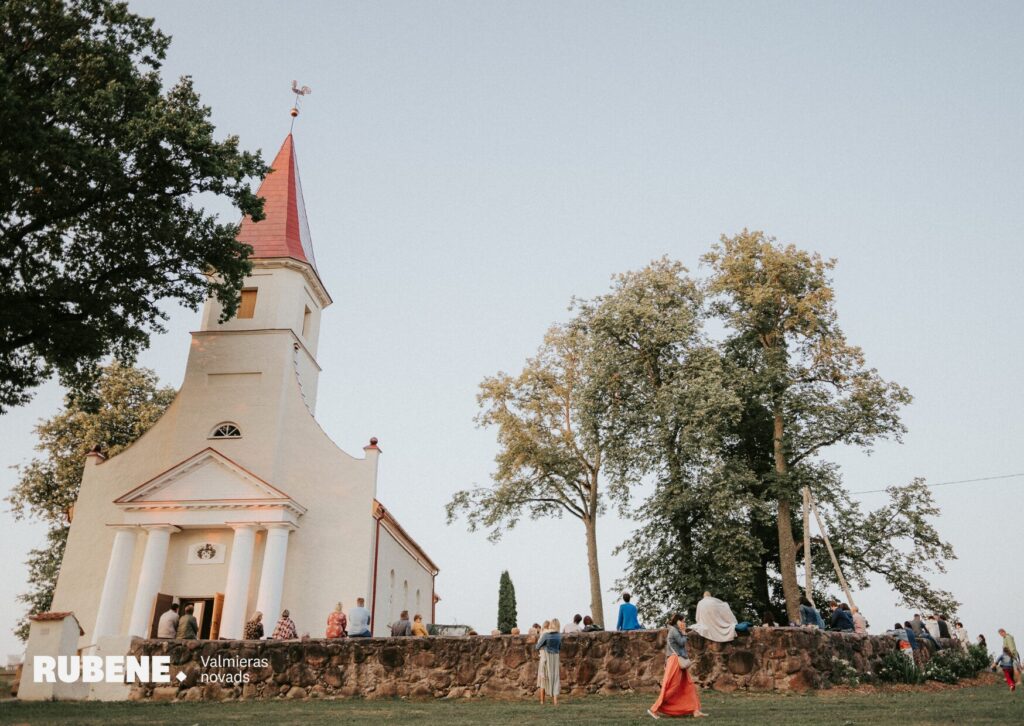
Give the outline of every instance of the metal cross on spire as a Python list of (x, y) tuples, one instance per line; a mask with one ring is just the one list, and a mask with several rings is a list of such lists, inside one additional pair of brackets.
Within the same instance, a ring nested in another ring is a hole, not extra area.
[(295, 101), (290, 113), (292, 120), (290, 128), (290, 133), (294, 126), (294, 119), (298, 116), (302, 97), (311, 94), (312, 90), (309, 86), (299, 86), (298, 81), (293, 80), (291, 89), (295, 96)]

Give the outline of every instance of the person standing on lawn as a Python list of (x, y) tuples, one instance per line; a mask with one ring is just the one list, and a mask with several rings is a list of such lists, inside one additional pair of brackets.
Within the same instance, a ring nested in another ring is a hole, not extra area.
[(688, 658), (685, 617), (684, 613), (675, 613), (669, 618), (666, 650), (667, 660), (659, 697), (647, 712), (652, 718), (659, 719), (664, 715), (675, 717), (691, 715), (696, 718), (708, 716), (700, 708), (699, 694), (689, 672), (691, 662)]
[(541, 670), (538, 676), (540, 683), (540, 703), (544, 705), (546, 694), (551, 694), (554, 707), (558, 705), (558, 698), (560, 691), (560, 651), (562, 639), (560, 621), (555, 617), (549, 623), (549, 628), (541, 635), (536, 644), (535, 648), (542, 653), (540, 663)]
[(1002, 669), (1006, 681), (1011, 691), (1016, 691), (1015, 673), (1014, 673), (1016, 662), (1009, 648), (1004, 646), (1003, 651), (993, 664), (992, 668), (994, 671), (997, 667)]
[(1002, 644), (1004, 649), (1008, 649), (1010, 654), (1016, 663), (1020, 664), (1020, 657), (1016, 647), (1014, 637), (1004, 629), (1000, 628), (998, 631), (999, 635), (1004, 639)]

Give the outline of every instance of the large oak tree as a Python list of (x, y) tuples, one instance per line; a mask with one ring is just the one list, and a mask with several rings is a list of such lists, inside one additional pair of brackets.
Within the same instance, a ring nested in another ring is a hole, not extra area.
[(842, 444), (865, 447), (882, 438), (900, 439), (905, 430), (898, 413), (912, 399), (905, 387), (883, 380), (876, 370), (866, 366), (862, 350), (848, 342), (838, 324), (829, 272), (836, 263), (790, 245), (782, 246), (762, 232), (744, 230), (735, 236), (722, 238), (703, 259), (712, 269), (706, 288), (713, 301), (710, 309), (727, 325), (733, 346), (748, 348), (749, 372), (759, 384), (760, 401), (771, 416), (773, 473), (770, 492), (775, 501), (781, 583), (789, 620), (799, 622), (800, 589), (797, 580), (796, 557), (797, 547), (792, 527), (793, 509), (799, 498), (799, 487), (791, 473), (794, 468), (831, 445)]
[(209, 107), (202, 105), (188, 76), (165, 91), (159, 72), (171, 39), (155, 28), (152, 20), (130, 13), (126, 3), (109, 0), (7, 0), (0, 4), (0, 237), (0, 411), (29, 401), (33, 389), (55, 371), (71, 387), (82, 387), (95, 377), (97, 363), (109, 354), (131, 361), (166, 317), (159, 304), (170, 299), (194, 308), (212, 293), (224, 304), (225, 317), (235, 313), (250, 248), (236, 240), (237, 224), (222, 222), (197, 204), (197, 194), (226, 198), (242, 214), (262, 219), (262, 200), (251, 191), (250, 182), (268, 172), (259, 154), (242, 151), (234, 135), (217, 141)]

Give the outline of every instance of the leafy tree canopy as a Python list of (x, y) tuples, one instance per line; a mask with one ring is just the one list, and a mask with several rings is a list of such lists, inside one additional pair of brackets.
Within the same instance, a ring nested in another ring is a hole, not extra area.
[(153, 21), (130, 13), (126, 3), (109, 0), (10, 0), (0, 4), (0, 252), (0, 411), (29, 401), (33, 389), (55, 370), (69, 387), (87, 388), (99, 361), (110, 354), (128, 362), (146, 345), (150, 331), (162, 331), (160, 302), (171, 299), (195, 309), (211, 293), (223, 303), (225, 318), (235, 314), (251, 248), (235, 239), (237, 224), (223, 223), (196, 205), (196, 194), (225, 197), (243, 214), (262, 220), (262, 200), (251, 191), (250, 179), (263, 177), (268, 170), (259, 154), (242, 151), (235, 136), (216, 141), (209, 107), (202, 105), (188, 76), (164, 91), (159, 73), (170, 39), (154, 27)]
[[(761, 234), (744, 232), (738, 241), (716, 248), (725, 258), (711, 257), (711, 281), (691, 280), (682, 264), (664, 260), (615, 278), (610, 294), (579, 303), (579, 320), (591, 335), (590, 366), (605, 384), (608, 412), (604, 418), (605, 472), (624, 489), (649, 476), (655, 490), (634, 512), (640, 530), (619, 548), (628, 558), (627, 576), (618, 585), (633, 592), (646, 619), (693, 606), (707, 588), (751, 618), (768, 609), (785, 612), (779, 520), (785, 516), (794, 583), (796, 542), (802, 537), (802, 521), (778, 502), (795, 502), (804, 485), (813, 491), (847, 579), (863, 589), (874, 575), (883, 577), (905, 602), (952, 613), (957, 603), (929, 579), (954, 553), (933, 528), (938, 511), (922, 481), (890, 489), (891, 503), (868, 513), (845, 492), (837, 468), (820, 457), (835, 442), (866, 446), (878, 438), (903, 433), (897, 410), (910, 399), (904, 388), (882, 380), (838, 330), (826, 262), (814, 255), (779, 246)], [(836, 577), (822, 539), (815, 533), (812, 544), (816, 597), (836, 587)], [(711, 316), (725, 324), (716, 341), (704, 331)]]
[(506, 530), (514, 528), (524, 514), (534, 519), (570, 515), (584, 525), (591, 594), (591, 611), (596, 622), (603, 625), (603, 605), (597, 552), (596, 523), (609, 498), (623, 503), (629, 492), (621, 487), (612, 487), (601, 475), (605, 427), (602, 423), (601, 381), (595, 379), (589, 363), (591, 340), (586, 331), (571, 325), (556, 325), (549, 329), (535, 357), (529, 359), (517, 377), (501, 372), (480, 383), (478, 425), (497, 428), (498, 448), (491, 486), (480, 486), (457, 492), (446, 506), (448, 523), (465, 514), (471, 532), (480, 527), (490, 529), (490, 539), (495, 542)]

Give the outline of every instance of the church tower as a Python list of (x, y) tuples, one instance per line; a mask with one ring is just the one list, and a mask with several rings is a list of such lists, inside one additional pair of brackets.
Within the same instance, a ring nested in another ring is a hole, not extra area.
[[(254, 268), (243, 286), (240, 307), (236, 316), (225, 322), (220, 322), (222, 307), (215, 298), (208, 298), (203, 311), (201, 333), (241, 332), (249, 338), (247, 344), (252, 345), (252, 335), (263, 335), (294, 350), (295, 366), (304, 399), (311, 412), (315, 412), (316, 393), (320, 368), (316, 362), (321, 313), (332, 302), (317, 271), (304, 202), (293, 136), (289, 133), (271, 165), (272, 171), (259, 187), (258, 195), (264, 198), (264, 219), (257, 223), (247, 217), (242, 221), (238, 240), (252, 246), (251, 260)], [(289, 342), (287, 335), (278, 335), (290, 331), (293, 337)]]

